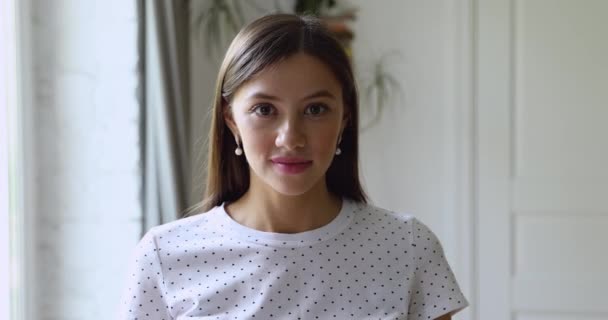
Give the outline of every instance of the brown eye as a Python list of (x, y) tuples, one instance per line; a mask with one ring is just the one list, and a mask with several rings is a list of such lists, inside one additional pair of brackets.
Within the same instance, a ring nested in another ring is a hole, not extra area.
[(271, 105), (265, 104), (261, 104), (256, 106), (255, 106), (253, 111), (258, 115), (261, 116), (267, 116), (272, 115), (273, 111), (273, 107)]
[(308, 106), (305, 113), (310, 115), (317, 116), (322, 114), (327, 111), (328, 107), (326, 105), (322, 104), (313, 104)]

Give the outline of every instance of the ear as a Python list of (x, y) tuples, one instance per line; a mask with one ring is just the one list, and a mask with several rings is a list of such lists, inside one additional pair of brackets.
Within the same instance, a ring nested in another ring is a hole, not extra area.
[(225, 123), (232, 133), (234, 137), (239, 137), (238, 128), (234, 119), (233, 115), (232, 108), (227, 102), (224, 98), (222, 104), (222, 108), (223, 118)]
[(341, 124), (340, 135), (339, 135), (341, 138), (345, 129), (349, 124), (351, 120), (350, 115), (350, 109), (348, 108), (346, 108), (343, 116)]

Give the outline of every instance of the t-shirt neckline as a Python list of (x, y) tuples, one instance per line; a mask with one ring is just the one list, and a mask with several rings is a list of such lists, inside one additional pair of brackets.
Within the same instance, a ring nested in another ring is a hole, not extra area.
[(288, 246), (297, 246), (310, 245), (324, 241), (332, 238), (349, 225), (353, 218), (354, 213), (352, 200), (343, 198), (341, 209), (336, 217), (327, 224), (315, 229), (297, 233), (281, 233), (262, 231), (245, 226), (237, 222), (226, 212), (225, 207), (227, 203), (225, 201), (219, 208), (219, 215), (221, 220), (227, 224), (229, 232), (234, 236), (246, 241), (259, 244), (263, 244), (281, 247)]

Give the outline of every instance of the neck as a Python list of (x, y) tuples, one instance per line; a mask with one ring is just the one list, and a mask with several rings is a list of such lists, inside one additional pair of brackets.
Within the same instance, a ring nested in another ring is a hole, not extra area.
[(280, 233), (297, 233), (316, 229), (330, 223), (338, 214), (341, 207), (341, 199), (329, 193), (323, 178), (320, 184), (302, 195), (292, 196), (281, 194), (273, 190), (268, 190), (259, 186), (251, 185), (249, 189), (241, 198), (227, 206), (226, 210), (233, 219), (243, 225), (262, 231)]

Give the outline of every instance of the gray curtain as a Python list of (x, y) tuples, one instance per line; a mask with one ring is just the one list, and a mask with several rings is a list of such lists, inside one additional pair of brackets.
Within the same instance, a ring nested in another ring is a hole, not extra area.
[(189, 85), (189, 1), (149, 0), (138, 1), (140, 17), (140, 58), (141, 84), (140, 98), (141, 102), (142, 176), (143, 233), (154, 226), (175, 220), (181, 216), (188, 206), (189, 178), (191, 170), (190, 155), (190, 104)]

